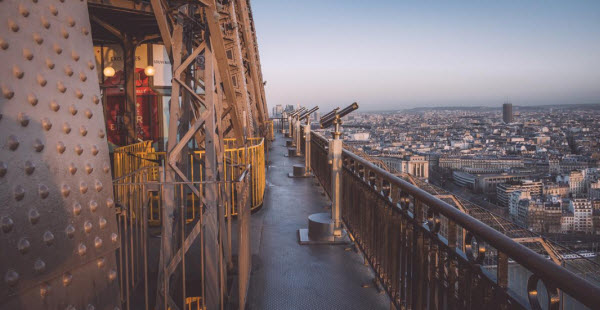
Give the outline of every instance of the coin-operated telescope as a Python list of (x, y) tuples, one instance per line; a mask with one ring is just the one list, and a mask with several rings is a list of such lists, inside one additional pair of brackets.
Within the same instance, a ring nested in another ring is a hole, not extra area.
[(342, 153), (343, 147), (341, 137), (341, 130), (342, 118), (357, 109), (359, 105), (355, 102), (341, 110), (337, 108), (326, 114), (321, 118), (320, 123), (322, 129), (335, 126), (332, 136), (328, 143), (328, 162), (331, 166), (331, 199), (332, 203), (331, 210), (331, 214), (327, 213), (316, 213), (309, 216), (309, 222), (308, 229), (300, 229), (299, 234), (300, 244), (309, 244), (320, 243), (337, 244), (349, 242), (347, 234), (342, 227), (341, 222), (341, 183)]
[[(289, 131), (288, 137), (292, 137), (293, 133), (294, 125), (294, 123), (300, 113), (302, 113), (307, 109), (304, 107), (302, 107), (293, 112), (288, 115), (288, 133)], [(293, 145), (295, 142), (294, 138), (293, 140), (292, 138), (291, 144), (287, 145), (289, 146)]]
[(302, 140), (301, 142), (300, 124), (303, 120), (307, 120), (306, 121), (303, 134), (305, 140), (304, 145), (305, 165), (293, 165), (293, 172), (287, 176), (294, 177), (307, 177), (311, 176), (310, 157), (311, 154), (310, 149), (310, 140), (311, 136), (310, 131), (310, 116), (320, 108), (316, 106), (311, 109), (302, 113), (298, 118), (297, 124), (296, 146), (297, 144), (296, 152), (296, 156), (301, 156), (301, 148)]

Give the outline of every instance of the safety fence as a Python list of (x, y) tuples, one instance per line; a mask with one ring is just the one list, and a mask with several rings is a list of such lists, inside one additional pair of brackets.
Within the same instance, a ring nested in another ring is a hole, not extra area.
[[(235, 147), (235, 139), (224, 139), (225, 148), (223, 161), (224, 165), (224, 182), (225, 190), (229, 192), (232, 198), (231, 215), (236, 216), (238, 212), (235, 206), (236, 192), (235, 188), (228, 183), (236, 179), (247, 165), (251, 165), (250, 180), (250, 195), (251, 209), (256, 210), (262, 206), (265, 188), (265, 147), (263, 138), (249, 138), (248, 141), (250, 145), (246, 147)], [(145, 169), (145, 175), (147, 181), (156, 182), (161, 180), (160, 168), (164, 166), (166, 153), (154, 151), (147, 142), (142, 142), (135, 145), (116, 150), (114, 154), (115, 179), (128, 175), (141, 169)], [(192, 150), (190, 154), (188, 160), (184, 162), (190, 182), (198, 185), (199, 191), (203, 192), (205, 150)], [(161, 219), (162, 197), (156, 193), (148, 193), (149, 208), (148, 215), (150, 225), (160, 225)], [(188, 223), (197, 218), (201, 205), (199, 199), (188, 189), (182, 188), (185, 197), (183, 203), (187, 206), (185, 214)], [(115, 187), (115, 200), (120, 201), (130, 199), (130, 194)], [(225, 216), (229, 216), (228, 212)]]
[[(387, 293), (397, 309), (555, 309), (584, 305), (592, 309), (600, 306), (600, 287), (556, 264), (465, 213), (419, 188), (389, 173), (351, 152), (344, 150), (341, 184), (342, 220), (355, 244), (375, 272), (379, 283)], [(331, 196), (331, 170), (327, 155), (327, 140), (322, 135), (312, 132), (311, 137), (311, 164), (315, 175), (326, 191)]]

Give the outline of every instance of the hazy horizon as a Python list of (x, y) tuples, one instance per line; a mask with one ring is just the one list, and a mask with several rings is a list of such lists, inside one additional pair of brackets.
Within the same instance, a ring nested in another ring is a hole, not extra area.
[(534, 2), (504, 1), (496, 3), (458, 2), (398, 3), (394, 1), (380, 1), (375, 3), (333, 0), (324, 2), (311, 0), (299, 2), (256, 0), (252, 2), (264, 79), (268, 82), (265, 87), (269, 109), (278, 104), (319, 105), (324, 110), (358, 101), (362, 110), (388, 110), (430, 106), (500, 106), (505, 100), (520, 106), (537, 105), (599, 103), (600, 97), (600, 1), (554, 2)]

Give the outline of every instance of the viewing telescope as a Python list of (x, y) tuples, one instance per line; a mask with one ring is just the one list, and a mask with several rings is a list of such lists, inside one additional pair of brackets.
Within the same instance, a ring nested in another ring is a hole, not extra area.
[(307, 109), (304, 107), (302, 107), (298, 109), (289, 115), (292, 117), (296, 117), (299, 113), (305, 112), (304, 111)]
[(308, 117), (314, 112), (318, 110), (319, 108), (320, 107), (316, 106), (314, 107), (308, 111), (305, 112), (300, 115), (299, 120), (303, 120), (304, 118)]
[(320, 122), (322, 122), (335, 115), (335, 113), (341, 108), (337, 107), (336, 108), (322, 116), (321, 115)]
[(335, 120), (338, 120), (355, 110), (358, 109), (358, 104), (355, 102), (338, 112), (338, 108), (335, 109), (331, 112), (322, 117), (320, 122), (321, 126), (322, 129), (327, 128), (334, 124), (338, 123), (339, 122)]

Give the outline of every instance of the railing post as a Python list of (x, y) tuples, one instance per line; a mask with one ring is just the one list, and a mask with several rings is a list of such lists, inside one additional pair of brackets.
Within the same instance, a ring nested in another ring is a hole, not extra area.
[(307, 118), (307, 123), (305, 127), (304, 126), (305, 146), (305, 175), (307, 175), (311, 173), (311, 157), (310, 159), (311, 153), (311, 130), (309, 118)]
[(294, 134), (295, 134), (294, 138), (296, 149), (296, 156), (300, 156), (302, 155), (301, 146), (301, 134), (302, 136), (301, 127), (301, 122), (299, 118), (299, 116), (298, 115), (295, 119), (295, 124), (294, 122), (295, 127)]
[(337, 237), (341, 235), (341, 206), (340, 202), (341, 196), (341, 179), (342, 157), (342, 140), (337, 137), (329, 141), (329, 164), (331, 164), (331, 194), (332, 206), (331, 210), (332, 214), (331, 216), (334, 222), (335, 229), (334, 233)]

